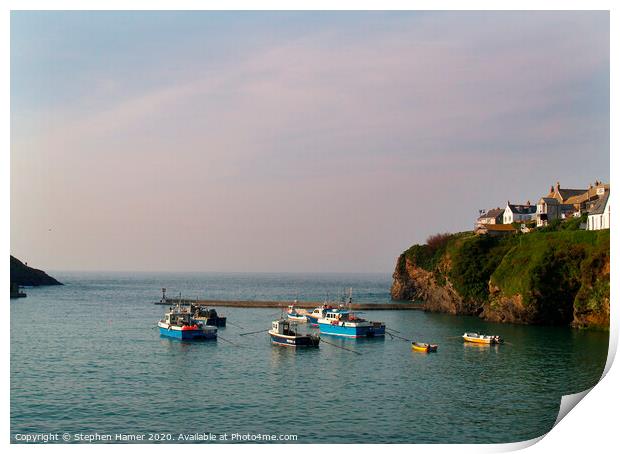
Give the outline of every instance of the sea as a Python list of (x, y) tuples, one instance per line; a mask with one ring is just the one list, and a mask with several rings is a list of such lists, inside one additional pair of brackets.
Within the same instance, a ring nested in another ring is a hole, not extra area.
[[(28, 296), (10, 301), (10, 421), (12, 442), (141, 443), (505, 443), (529, 440), (549, 432), (557, 418), (561, 397), (594, 387), (603, 372), (607, 355), (609, 333), (568, 328), (488, 323), (476, 317), (409, 311), (367, 311), (362, 317), (385, 322), (391, 333), (384, 338), (352, 340), (326, 336), (318, 349), (298, 350), (271, 345), (266, 329), (282, 314), (278, 309), (217, 308), (219, 315), (228, 317), (227, 327), (219, 329), (217, 341), (188, 343), (161, 337), (156, 326), (166, 307), (155, 304), (165, 287), (169, 296), (206, 299), (308, 301), (335, 299), (352, 287), (354, 302), (390, 303), (390, 274), (186, 273), (52, 273), (66, 285), (25, 289)], [(460, 335), (467, 331), (501, 335), (507, 343), (496, 346), (480, 346), (464, 343)], [(411, 351), (410, 340), (438, 343), (438, 352), (429, 354)]]

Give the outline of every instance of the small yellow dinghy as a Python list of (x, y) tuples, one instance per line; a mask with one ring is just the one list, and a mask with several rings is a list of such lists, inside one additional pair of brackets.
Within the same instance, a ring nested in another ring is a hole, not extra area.
[(438, 345), (434, 344), (423, 343), (417, 342), (412, 342), (412, 350), (422, 352), (436, 352), (438, 347)]
[(469, 342), (481, 344), (498, 344), (503, 342), (503, 340), (500, 336), (496, 335), (486, 335), (475, 333), (466, 333), (462, 336), (465, 342)]

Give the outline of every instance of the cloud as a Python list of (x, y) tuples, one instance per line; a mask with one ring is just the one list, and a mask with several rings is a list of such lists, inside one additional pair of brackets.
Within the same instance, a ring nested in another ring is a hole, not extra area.
[[(99, 110), (86, 111), (78, 105), (61, 116), (56, 135), (64, 139), (70, 130), (74, 140), (87, 140), (144, 126), (163, 132), (176, 123), (218, 137), (233, 138), (251, 154), (251, 147), (271, 147), (282, 138), (295, 144), (301, 141), (314, 141), (313, 136), (326, 137), (329, 143), (358, 145), (356, 140), (385, 143), (391, 135), (425, 147), (443, 147), (447, 135), (454, 137), (461, 143), (500, 139), (507, 128), (549, 121), (557, 127), (560, 116), (569, 121), (579, 113), (564, 108), (580, 94), (574, 87), (600, 68), (608, 68), (608, 56), (604, 32), (598, 32), (600, 42), (595, 46), (576, 32), (566, 30), (568, 25), (545, 14), (546, 20), (503, 19), (487, 28), (467, 28), (470, 22), (450, 16), (443, 23), (434, 17), (412, 21), (416, 26), (401, 25), (394, 31), (384, 31), (340, 46), (338, 31), (330, 30), (260, 51), (245, 60), (232, 62), (215, 73), (206, 73), (197, 62), (188, 62), (180, 78), (155, 89), (137, 93), (108, 106), (104, 91)], [(519, 34), (502, 34), (500, 26), (505, 22), (518, 24)], [(445, 32), (432, 39), (424, 38), (430, 23)], [(97, 105), (97, 100), (87, 100), (82, 105)], [(564, 27), (561, 35), (554, 28), (558, 23)], [(588, 34), (597, 34), (596, 30), (587, 29)]]
[[(97, 75), (87, 96), (34, 115), (18, 111), (14, 127), (14, 168), (27, 175), (33, 153), (51, 156), (52, 181), (59, 198), (70, 201), (115, 232), (114, 216), (128, 215), (136, 224), (159, 232), (152, 241), (173, 233), (175, 220), (194, 215), (195, 222), (180, 221), (188, 230), (188, 238), (174, 239), (177, 248), (186, 250), (185, 241), (206, 245), (217, 257), (239, 244), (256, 264), (268, 254), (271, 268), (297, 244), (311, 244), (317, 254), (297, 250), (313, 268), (332, 247), (355, 259), (337, 264), (345, 268), (361, 263), (373, 270), (376, 256), (364, 258), (348, 238), (358, 238), (361, 244), (381, 231), (386, 237), (382, 267), (391, 262), (394, 251), (417, 239), (403, 234), (401, 224), (433, 220), (416, 235), (469, 226), (468, 212), (475, 213), (479, 205), (513, 197), (522, 175), (528, 174), (532, 182), (555, 181), (565, 161), (590, 152), (589, 170), (603, 169), (608, 150), (608, 108), (609, 34), (605, 14), (573, 13), (447, 13), (409, 16), (382, 22), (369, 15), (350, 22), (317, 27), (317, 31), (229, 57), (215, 64), (191, 57), (172, 70), (162, 61), (164, 77), (154, 76), (138, 65)], [(117, 74), (132, 71), (132, 82), (142, 73), (161, 82), (130, 89)], [(506, 182), (503, 194), (479, 194), (479, 178), (491, 185)], [(153, 228), (151, 212), (160, 204), (173, 214)], [(459, 213), (443, 212), (458, 193)], [(414, 204), (397, 222), (386, 226), (381, 219), (399, 219), (399, 209)], [(211, 265), (234, 266), (237, 251), (229, 258)], [(14, 197), (31, 190), (14, 183)], [(303, 226), (310, 219), (319, 220), (319, 226)], [(34, 137), (30, 134), (34, 123), (41, 125)], [(352, 222), (338, 221), (344, 212)], [(218, 238), (219, 246), (203, 236)], [(278, 241), (286, 236), (286, 243), (278, 248)]]

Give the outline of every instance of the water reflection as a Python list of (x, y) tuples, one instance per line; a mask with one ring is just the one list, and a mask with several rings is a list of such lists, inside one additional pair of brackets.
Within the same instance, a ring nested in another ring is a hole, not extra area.
[(463, 342), (463, 346), (466, 350), (469, 349), (475, 350), (490, 351), (492, 350), (496, 352), (499, 351), (500, 345), (496, 344), (487, 344), (477, 343)]
[[(554, 423), (561, 396), (594, 386), (600, 376), (607, 355), (608, 333), (578, 331), (567, 328), (493, 324), (477, 318), (409, 311), (385, 311), (376, 316), (400, 337), (440, 344), (438, 353), (426, 354), (412, 351), (410, 342), (399, 338), (351, 339), (323, 335), (319, 348), (301, 349), (272, 346), (265, 330), (278, 315), (271, 309), (230, 308), (225, 311), (231, 323), (217, 342), (186, 342), (160, 337), (153, 324), (161, 318), (162, 307), (150, 304), (162, 284), (184, 290), (191, 284), (197, 296), (217, 287), (223, 299), (258, 297), (271, 298), (297, 291), (296, 284), (286, 291), (264, 276), (196, 277), (149, 276), (139, 279), (64, 279), (66, 287), (32, 289), (23, 304), (11, 304), (11, 432), (74, 430), (121, 432), (130, 426), (145, 431), (217, 431), (286, 432), (303, 434), (302, 442), (368, 442), (402, 443), (425, 442), (509, 442), (535, 437), (547, 431)], [(361, 296), (370, 302), (381, 302), (381, 291), (388, 299), (389, 277), (378, 283), (345, 276), (346, 281), (356, 280), (368, 290)], [(462, 332), (496, 333), (508, 341), (502, 345), (476, 345), (462, 342)], [(309, 278), (304, 286), (321, 296), (333, 279)], [(184, 401), (192, 409), (199, 401), (199, 411), (178, 412), (178, 405), (161, 405), (161, 395)], [(81, 331), (65, 330), (67, 312), (77, 326), (89, 326), (88, 338)], [(309, 398), (309, 393), (329, 389), (330, 399)], [(289, 287), (290, 275), (277, 279)], [(287, 422), (278, 410), (286, 408)], [(433, 425), (420, 425), (420, 421), (432, 421)], [(37, 326), (35, 335), (26, 327)], [(180, 396), (173, 395), (172, 390), (181, 390)], [(238, 336), (255, 330), (258, 334)], [(238, 283), (239, 292), (229, 284)]]

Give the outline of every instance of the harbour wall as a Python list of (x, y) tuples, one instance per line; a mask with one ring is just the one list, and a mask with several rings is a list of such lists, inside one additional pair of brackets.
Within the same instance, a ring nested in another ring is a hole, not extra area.
[[(296, 308), (307, 309), (313, 309), (326, 303), (323, 302), (293, 301), (255, 301), (233, 300), (191, 300), (183, 299), (179, 302), (186, 304), (190, 303), (198, 306), (221, 307), (258, 308), (286, 308), (290, 305), (294, 305)], [(423, 304), (412, 302), (393, 302), (391, 303), (354, 303), (345, 305), (345, 307), (355, 310), (423, 310)], [(157, 305), (174, 305), (178, 303), (179, 299), (168, 298), (164, 301), (160, 301), (153, 303)], [(336, 307), (337, 303), (332, 305)]]

